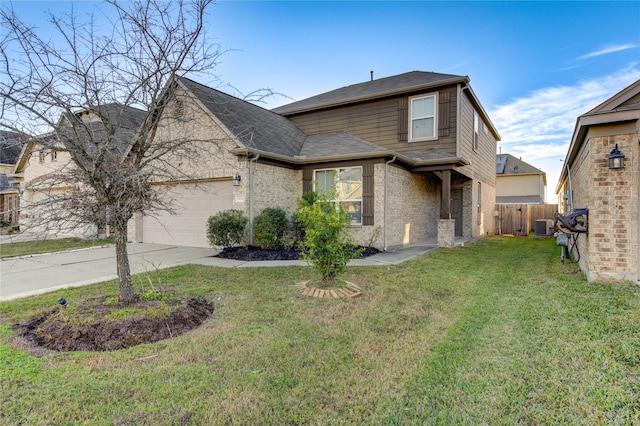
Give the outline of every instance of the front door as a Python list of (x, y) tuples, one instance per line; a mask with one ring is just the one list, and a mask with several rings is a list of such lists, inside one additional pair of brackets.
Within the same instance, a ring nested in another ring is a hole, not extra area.
[(455, 220), (455, 236), (462, 236), (462, 189), (451, 189), (451, 218)]

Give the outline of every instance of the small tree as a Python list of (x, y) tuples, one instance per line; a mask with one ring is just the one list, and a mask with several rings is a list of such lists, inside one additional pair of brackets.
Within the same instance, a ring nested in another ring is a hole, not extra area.
[(219, 212), (215, 215), (208, 218), (207, 225), (207, 237), (212, 247), (219, 247), (228, 248), (241, 243), (244, 239), (246, 226), (249, 220), (244, 216), (240, 210), (227, 210)]
[(265, 249), (275, 249), (283, 246), (286, 238), (290, 229), (290, 223), (286, 217), (286, 213), (281, 208), (266, 208), (255, 218), (253, 227), (254, 233), (254, 242), (256, 246)]
[(307, 198), (299, 201), (299, 207), (295, 216), (305, 229), (305, 239), (300, 243), (303, 258), (312, 264), (321, 275), (323, 281), (329, 283), (333, 282), (337, 275), (343, 272), (350, 259), (354, 258), (357, 254), (347, 227), (350, 222), (350, 217), (339, 202), (334, 201), (323, 195), (311, 197), (312, 202)]

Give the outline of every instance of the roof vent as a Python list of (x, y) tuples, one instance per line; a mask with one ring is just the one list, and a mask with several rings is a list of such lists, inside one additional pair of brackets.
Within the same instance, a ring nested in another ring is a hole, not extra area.
[(370, 72), (370, 77), (372, 82), (374, 78), (374, 76), (373, 78), (374, 74), (374, 72), (372, 69)]

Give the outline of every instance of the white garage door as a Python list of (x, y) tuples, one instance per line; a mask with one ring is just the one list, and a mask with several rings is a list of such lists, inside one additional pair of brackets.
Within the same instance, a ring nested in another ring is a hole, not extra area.
[(174, 207), (176, 215), (172, 215), (167, 212), (158, 212), (152, 216), (143, 217), (142, 236), (142, 242), (197, 247), (209, 247), (206, 232), (207, 221), (208, 217), (220, 211), (231, 209), (233, 205), (233, 187), (231, 181), (225, 181), (194, 185), (179, 185), (171, 189), (171, 197), (175, 200)]

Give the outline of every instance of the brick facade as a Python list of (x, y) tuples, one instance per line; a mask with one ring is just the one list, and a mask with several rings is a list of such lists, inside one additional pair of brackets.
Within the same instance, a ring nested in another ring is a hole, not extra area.
[[(640, 150), (638, 145), (639, 125), (638, 132), (634, 134), (623, 134), (591, 137), (584, 143), (570, 168), (574, 208), (589, 208), (588, 234), (578, 237), (578, 247), (581, 255), (580, 264), (590, 281), (601, 279), (638, 279), (638, 227), (640, 220), (638, 215), (640, 186), (639, 175), (639, 166)], [(625, 168), (621, 170), (610, 170), (608, 166), (609, 153), (616, 145), (625, 155)], [(561, 188), (560, 194), (569, 193), (569, 180)], [(563, 211), (567, 211), (569, 207), (564, 199)]]

